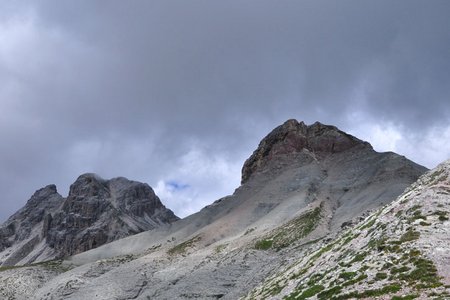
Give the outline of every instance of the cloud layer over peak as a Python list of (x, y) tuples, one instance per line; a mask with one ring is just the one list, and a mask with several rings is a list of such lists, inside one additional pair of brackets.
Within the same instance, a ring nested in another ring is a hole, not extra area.
[[(448, 98), (450, 94), (450, 2), (443, 0), (431, 1), (283, 1), (232, 1), (31, 1), (0, 3), (0, 161), (1, 221), (22, 206), (35, 189), (54, 182), (62, 193), (66, 193), (70, 184), (80, 173), (95, 172), (106, 178), (120, 176), (147, 182), (159, 191), (163, 202), (182, 217), (232, 191), (239, 183), (241, 166), (263, 136), (288, 118), (334, 125), (372, 143), (378, 151), (393, 150), (431, 168), (450, 155), (450, 102)], [(189, 186), (182, 190), (171, 190), (170, 181)]]

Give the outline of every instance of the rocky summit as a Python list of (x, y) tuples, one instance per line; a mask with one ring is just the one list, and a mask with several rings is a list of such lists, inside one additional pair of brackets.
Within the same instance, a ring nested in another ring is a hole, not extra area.
[[(339, 282), (342, 272), (347, 288), (341, 287), (337, 296), (353, 292), (366, 267), (368, 281), (372, 281), (376, 267), (360, 265), (363, 250), (357, 248), (373, 237), (373, 249), (383, 245), (387, 247), (410, 245), (401, 239), (415, 221), (398, 230), (399, 238), (392, 243), (387, 231), (385, 241), (378, 229), (379, 208), (385, 209), (427, 170), (402, 156), (391, 152), (378, 153), (367, 143), (332, 126), (316, 123), (309, 125), (289, 119), (266, 136), (242, 168), (242, 183), (233, 194), (217, 200), (196, 213), (166, 226), (162, 226), (120, 239), (60, 260), (47, 261), (39, 264), (4, 269), (0, 273), (0, 295), (22, 299), (234, 299), (244, 297), (261, 299), (291, 297), (301, 299), (323, 295), (321, 299), (330, 299), (335, 290), (331, 282)], [(100, 208), (103, 204), (94, 204), (99, 196), (119, 200), (117, 189), (111, 188), (112, 184), (87, 176), (96, 184), (85, 188), (86, 184), (74, 187), (61, 209), (68, 215), (75, 215), (74, 211), (83, 211), (90, 217), (94, 208)], [(53, 215), (45, 235), (66, 253), (84, 251), (75, 244), (70, 244), (76, 237), (58, 235), (59, 227), (66, 222), (80, 226), (85, 232), (98, 227), (95, 222), (70, 217), (64, 221), (57, 214)], [(331, 256), (330, 247), (349, 250), (345, 269), (341, 269), (339, 257)], [(123, 202), (110, 200), (111, 205), (119, 212)], [(77, 194), (88, 199), (87, 204), (81, 208)], [(421, 210), (425, 222), (431, 224), (434, 219)], [(392, 224), (402, 214), (393, 211), (391, 217)], [(364, 285), (365, 290), (377, 290), (385, 287)], [(324, 266), (328, 263), (330, 268), (329, 276), (315, 275), (329, 272)], [(91, 234), (82, 239), (92, 244)], [(311, 292), (314, 282), (322, 286)], [(405, 208), (405, 217), (415, 213)], [(295, 270), (295, 278), (290, 277), (290, 269)], [(404, 266), (412, 269), (413, 262)], [(312, 285), (303, 285), (311, 279)], [(395, 265), (398, 254), (391, 263)], [(360, 243), (359, 238), (368, 238)], [(436, 285), (436, 294), (441, 292)], [(423, 255), (427, 251), (418, 249)]]
[(55, 185), (50, 185), (35, 192), (26, 205), (3, 224), (0, 229), (0, 264), (4, 266), (28, 264), (45, 260), (65, 257), (92, 249), (115, 240), (179, 220), (172, 212), (163, 206), (159, 199), (148, 185), (123, 178), (116, 178), (109, 180), (105, 180), (94, 174), (83, 174), (71, 185), (68, 197), (64, 198), (58, 193)]
[(245, 163), (242, 170), (242, 183), (245, 183), (254, 173), (263, 171), (275, 162), (279, 162), (295, 160), (295, 156), (303, 152), (311, 153), (316, 158), (323, 158), (328, 155), (335, 153), (343, 152), (357, 146), (361, 148), (367, 148), (372, 150), (371, 145), (341, 131), (334, 126), (326, 125), (317, 122), (309, 126), (302, 122), (298, 122), (297, 120), (291, 119), (276, 128), (261, 141), (258, 147)]

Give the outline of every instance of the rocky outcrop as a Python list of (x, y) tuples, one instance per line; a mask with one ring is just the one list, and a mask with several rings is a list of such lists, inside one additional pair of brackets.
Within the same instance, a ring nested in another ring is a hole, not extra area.
[(117, 178), (107, 181), (100, 178), (94, 174), (83, 174), (71, 186), (69, 194), (62, 207), (61, 211), (54, 215), (52, 225), (48, 231), (46, 239), (48, 245), (56, 250), (60, 256), (68, 256), (85, 251), (126, 236), (147, 230), (153, 229), (163, 224), (171, 223), (179, 219), (171, 211), (165, 208), (153, 191), (147, 184), (131, 181), (124, 178)]
[(309, 126), (302, 122), (292, 119), (277, 127), (262, 140), (257, 148), (245, 163), (242, 170), (242, 183), (245, 183), (253, 174), (266, 168), (269, 163), (279, 158), (289, 156), (293, 159), (295, 155), (304, 151), (314, 154), (314, 158), (322, 158), (330, 154), (341, 152), (357, 146), (373, 149), (369, 143), (360, 140), (340, 130), (333, 126), (325, 125), (317, 122)]
[(5, 222), (0, 229), (0, 260), (3, 265), (12, 265), (68, 256), (95, 248), (106, 243), (140, 232), (153, 229), (164, 224), (171, 223), (179, 219), (171, 211), (164, 206), (151, 188), (146, 184), (129, 180), (124, 177), (105, 180), (94, 174), (83, 174), (71, 185), (69, 194), (66, 199), (57, 193), (56, 185), (50, 185), (35, 192), (24, 208), (19, 211)]
[(0, 252), (5, 250), (6, 248), (10, 247), (18, 241), (23, 241), (29, 239), (32, 234), (33, 236), (33, 229), (42, 222), (47, 214), (57, 210), (62, 205), (63, 197), (57, 193), (56, 185), (49, 185), (36, 191), (28, 201), (25, 206), (9, 218), (0, 228)]

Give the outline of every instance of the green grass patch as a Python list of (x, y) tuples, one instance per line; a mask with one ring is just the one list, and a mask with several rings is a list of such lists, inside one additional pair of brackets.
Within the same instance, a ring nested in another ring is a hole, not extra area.
[(309, 269), (303, 268), (305, 269), (301, 269), (299, 272), (295, 273), (292, 274), (289, 279), (292, 280), (296, 279), (305, 274), (308, 270)]
[(447, 216), (448, 213), (446, 211), (442, 211), (438, 210), (439, 211), (436, 211), (432, 214), (434, 215), (443, 216)]
[(416, 298), (420, 296), (419, 295), (413, 294), (409, 295), (401, 296), (394, 296), (390, 299), (393, 300), (411, 300)]
[(441, 215), (438, 217), (439, 221), (447, 221), (450, 219), (446, 216)]
[(415, 211), (419, 210), (422, 206), (418, 204), (415, 205), (408, 210), (409, 211)]
[(343, 287), (337, 286), (334, 287), (323, 291), (318, 294), (317, 293), (317, 298), (320, 299), (331, 299), (331, 297), (336, 295), (340, 293)]
[(192, 238), (173, 247), (174, 248), (169, 249), (167, 253), (170, 255), (182, 255), (186, 253), (188, 249), (194, 247), (196, 243), (200, 241), (201, 239), (201, 237), (200, 236), (196, 236)]
[(55, 259), (57, 260), (52, 260), (34, 263), (33, 264), (14, 266), (6, 266), (0, 267), (0, 272), (14, 269), (32, 267), (39, 267), (39, 266), (47, 269), (59, 272), (65, 272), (73, 268), (69, 265), (63, 265), (62, 263), (63, 261), (59, 259)]
[(282, 291), (283, 287), (281, 286), (277, 283), (273, 285), (272, 285), (270, 289), (269, 288), (268, 293), (272, 296), (274, 296), (278, 294)]
[[(415, 267), (410, 273), (401, 274), (398, 278), (407, 281), (412, 285), (419, 288), (425, 288), (441, 286), (443, 284), (439, 281), (439, 277), (437, 273), (437, 269), (432, 261), (424, 258), (413, 258), (412, 261)], [(418, 283), (421, 282), (421, 284)]]
[(420, 233), (410, 228), (401, 236), (400, 241), (402, 243), (416, 240), (420, 237)]
[(215, 247), (215, 253), (220, 253), (229, 245), (225, 244), (221, 244)]
[(308, 286), (314, 285), (319, 281), (326, 275), (321, 273), (317, 273), (312, 275), (311, 275), (307, 283)]
[(354, 279), (347, 281), (342, 284), (342, 286), (350, 286), (354, 285), (359, 282), (365, 279), (367, 279), (368, 276), (365, 274), (363, 274)]
[(349, 264), (351, 265), (352, 264), (356, 262), (358, 262), (363, 261), (366, 256), (367, 256), (367, 252), (360, 252), (356, 254), (350, 262)]
[(415, 210), (417, 211), (414, 211), (412, 216), (409, 219), (409, 223), (411, 223), (419, 219), (426, 220), (426, 216), (422, 215), (421, 211), (419, 210)]
[(371, 227), (375, 224), (376, 220), (376, 217), (372, 217), (371, 220), (364, 224), (360, 229), (361, 230), (363, 230)]
[(0, 267), (0, 272), (6, 271), (8, 270), (20, 268), (26, 267), (28, 266), (4, 266)]
[(403, 214), (403, 210), (401, 210), (397, 211), (398, 212), (394, 215), (397, 217), (399, 217)]
[(442, 181), (446, 180), (446, 177), (444, 173), (444, 172), (443, 168), (442, 170), (436, 171), (435, 172), (431, 174), (430, 179), (428, 183), (429, 184), (435, 184)]
[(355, 277), (358, 274), (355, 272), (344, 272), (339, 275), (339, 278), (341, 278), (345, 280), (349, 280)]
[(352, 299), (356, 298), (356, 299), (373, 297), (377, 297), (389, 294), (398, 292), (401, 288), (400, 285), (396, 284), (391, 284), (379, 289), (373, 289), (367, 290), (360, 292), (356, 292), (356, 291), (341, 295), (337, 296), (333, 296), (329, 298), (322, 298), (324, 299), (341, 300), (348, 299)]
[(378, 272), (377, 274), (376, 272), (375, 279), (380, 280), (386, 279), (388, 276), (386, 273), (382, 272)]
[(258, 250), (267, 250), (271, 248), (272, 248), (273, 244), (273, 240), (264, 239), (256, 242), (254, 248)]
[(309, 234), (316, 228), (319, 223), (321, 219), (321, 215), (322, 205), (314, 209), (310, 210), (291, 220), (285, 224), (275, 229), (262, 240), (258, 241), (255, 245), (255, 249), (262, 250), (267, 250), (271, 248), (278, 250), (289, 246), (296, 242), (296, 241), (305, 237)]
[(320, 292), (324, 290), (325, 287), (322, 285), (315, 285), (309, 288), (304, 291), (296, 291), (292, 293), (288, 296), (282, 299), (291, 300), (303, 300), (314, 296)]
[(390, 272), (392, 275), (402, 273), (408, 272), (410, 269), (410, 268), (406, 266), (401, 266), (403, 267), (393, 267), (390, 271)]
[(323, 254), (329, 251), (334, 247), (335, 243), (331, 243), (333, 244), (328, 244), (328, 245), (323, 247), (319, 250), (310, 258), (309, 262), (313, 262), (314, 261), (318, 258)]

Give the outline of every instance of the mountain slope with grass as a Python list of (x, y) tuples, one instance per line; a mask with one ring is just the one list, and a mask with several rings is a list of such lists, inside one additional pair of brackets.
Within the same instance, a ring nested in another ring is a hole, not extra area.
[(406, 190), (396, 201), (380, 209), (355, 226), (338, 235), (335, 239), (306, 252), (304, 257), (281, 269), (263, 284), (249, 293), (246, 299), (401, 299), (450, 299), (450, 159), (423, 176)]

